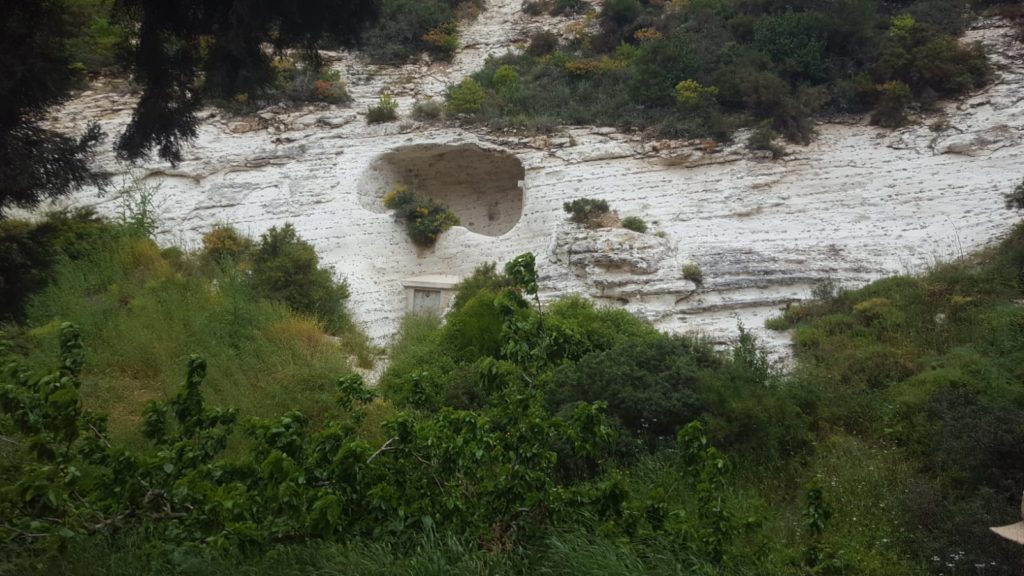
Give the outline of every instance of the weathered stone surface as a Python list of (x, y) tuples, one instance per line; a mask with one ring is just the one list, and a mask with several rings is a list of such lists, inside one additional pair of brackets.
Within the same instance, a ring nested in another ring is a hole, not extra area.
[(667, 240), (650, 234), (643, 234), (620, 228), (605, 228), (589, 229), (567, 229), (556, 241), (554, 259), (559, 262), (565, 262), (577, 276), (587, 277), (602, 273), (623, 273), (633, 275), (649, 275), (658, 272), (665, 260), (673, 256), (672, 248)]
[(934, 146), (935, 152), (939, 154), (959, 154), (973, 156), (988, 154), (1000, 149), (1019, 145), (1021, 140), (1021, 132), (1019, 127), (1015, 128), (1005, 125), (997, 125), (979, 131), (953, 135), (938, 139)]
[[(230, 223), (251, 235), (290, 221), (349, 282), (353, 316), (379, 341), (393, 333), (404, 310), (401, 279), (430, 273), (469, 274), (478, 264), (507, 260), (527, 250), (537, 254), (544, 300), (575, 292), (647, 317), (667, 331), (699, 330), (723, 341), (735, 335), (738, 321), (782, 346), (785, 338), (759, 329), (764, 319), (785, 302), (806, 297), (816, 282), (829, 277), (853, 286), (890, 274), (915, 271), (996, 241), (1020, 216), (1004, 209), (1002, 195), (1020, 180), (1024, 157), (1024, 53), (1009, 27), (996, 20), (983, 21), (968, 33), (968, 41), (981, 41), (989, 50), (999, 78), (984, 90), (894, 133), (852, 121), (818, 125), (818, 138), (807, 147), (791, 146), (784, 161), (768, 161), (744, 150), (742, 133), (728, 147), (701, 142), (645, 141), (639, 133), (571, 126), (550, 137), (494, 134), (416, 123), (367, 126), (360, 116), (385, 90), (397, 96), (400, 115), (407, 116), (416, 98), (442, 98), (445, 88), (481, 66), (485, 57), (503, 53), (531, 27), (559, 28), (565, 19), (530, 19), (520, 13), (521, 0), (490, 0), (488, 10), (461, 32), (467, 47), (451, 63), (423, 62), (393, 69), (368, 66), (352, 53), (334, 53), (329, 59), (344, 77), (355, 100), (350, 106), (271, 107), (256, 115), (261, 128), (237, 134), (223, 114), (210, 113), (195, 144), (176, 168), (155, 160), (136, 168), (161, 194), (161, 241), (193, 243), (215, 223)], [(505, 149), (524, 167), (522, 215), (512, 227), (497, 237), (453, 227), (431, 251), (417, 251), (390, 215), (363, 207), (359, 184), (379, 157), (402, 147), (427, 144)], [(560, 250), (569, 226), (561, 203), (580, 197), (605, 198), (620, 214), (644, 217), (656, 244), (620, 242), (624, 255), (583, 257), (581, 242), (575, 268)], [(54, 127), (72, 132), (95, 120), (109, 133), (117, 133), (129, 118), (136, 95), (99, 85), (71, 101), (53, 118)], [(84, 189), (70, 200), (116, 215), (115, 195)], [(681, 277), (681, 265), (690, 261), (700, 264), (706, 280), (699, 290)], [(114, 173), (126, 170), (107, 149), (98, 160)], [(631, 272), (615, 275), (600, 265), (602, 259), (626, 264)], [(927, 126), (940, 116), (948, 127), (936, 133)]]
[(231, 133), (238, 134), (243, 134), (251, 131), (255, 129), (255, 125), (249, 122), (240, 121), (238, 122), (232, 122), (228, 124), (228, 129)]
[(585, 229), (575, 225), (562, 225), (556, 236), (551, 257), (552, 264), (563, 265), (586, 287), (584, 294), (606, 305), (622, 307), (656, 322), (673, 313), (677, 304), (693, 295), (698, 286), (682, 277), (682, 267), (677, 257), (675, 241), (652, 234), (643, 234), (620, 228)]
[(330, 128), (339, 128), (350, 123), (356, 119), (356, 114), (345, 114), (341, 115), (322, 116), (317, 119), (319, 123)]

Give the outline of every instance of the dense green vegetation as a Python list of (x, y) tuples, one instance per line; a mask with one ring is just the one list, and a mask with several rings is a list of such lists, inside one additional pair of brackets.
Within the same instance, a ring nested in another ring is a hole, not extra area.
[[(172, 248), (163, 250), (135, 227), (102, 222), (89, 213), (55, 214), (35, 225), (13, 220), (0, 223), (3, 251), (0, 255), (4, 316), (21, 322), (4, 330), (5, 349), (24, 355), (26, 366), (37, 370), (53, 363), (53, 341), (63, 322), (75, 322), (88, 341), (85, 404), (109, 413), (111, 434), (115, 439), (134, 442), (144, 403), (172, 392), (180, 380), (182, 361), (198, 347), (213, 364), (210, 371), (216, 382), (206, 392), (215, 403), (238, 407), (256, 416), (284, 412), (283, 406), (300, 407), (314, 419), (329, 411), (330, 381), (349, 372), (350, 356), (369, 366), (373, 354), (364, 336), (352, 325), (343, 307), (348, 289), (318, 264), (313, 247), (297, 238), (291, 226), (268, 231), (257, 243), (223, 227), (207, 234), (202, 252), (188, 253)], [(339, 337), (333, 341), (324, 330)]]
[(874, 0), (802, 1), (691, 0), (687, 1), (607, 0), (597, 16), (597, 33), (589, 33), (585, 18), (569, 43), (556, 47), (548, 36), (537, 36), (525, 53), (495, 59), (473, 77), (486, 91), (486, 100), (471, 119), (497, 127), (515, 126), (542, 129), (559, 123), (649, 128), (661, 135), (727, 138), (734, 127), (764, 122), (791, 141), (805, 142), (811, 137), (814, 116), (820, 113), (861, 113), (873, 110), (873, 121), (886, 127), (902, 124), (908, 105), (931, 106), (939, 98), (955, 96), (984, 84), (989, 74), (985, 58), (978, 48), (960, 45), (955, 38), (964, 30), (968, 16), (964, 2), (949, 0), (878, 2)]
[(999, 248), (979, 255), (977, 262), (941, 265), (923, 277), (893, 277), (854, 291), (820, 290), (819, 299), (811, 304), (790, 307), (776, 325), (794, 326), (793, 340), (800, 362), (798, 376), (817, 383), (829, 403), (821, 405), (821, 420), (875, 444), (896, 449), (915, 464), (917, 475), (892, 488), (902, 490), (901, 513), (917, 533), (909, 548), (921, 558), (946, 557), (951, 549), (958, 551), (958, 562), (966, 565), (996, 562), (1015, 567), (1012, 549), (994, 544), (983, 526), (998, 524), (1001, 518), (1011, 519), (1024, 471), (1024, 335), (1024, 227), (1019, 226)]
[[(968, 261), (939, 267), (925, 276), (887, 279), (851, 292), (823, 286), (815, 301), (788, 308), (772, 326), (794, 329), (798, 363), (789, 375), (774, 370), (749, 333), (725, 352), (696, 337), (666, 335), (623, 311), (598, 309), (576, 297), (541, 306), (532, 255), (522, 255), (504, 267), (484, 266), (464, 282), (444, 323), (432, 317), (407, 317), (376, 394), (351, 374), (336, 352), (308, 346), (321, 340), (314, 326), (256, 296), (238, 273), (257, 265), (253, 242), (228, 229), (215, 229), (196, 256), (159, 250), (142, 236), (119, 233), (100, 241), (103, 250), (59, 259), (49, 285), (28, 299), (27, 324), (6, 329), (8, 365), (2, 383), (0, 526), (5, 538), (3, 571), (22, 574), (307, 573), (870, 574), (984, 573), (1018, 574), (1021, 551), (986, 530), (1017, 515), (1024, 448), (1021, 358), (1024, 327), (1024, 228), (1019, 228), (999, 247)], [(61, 340), (59, 356), (45, 342)]]
[(123, 49), (127, 34), (124, 24), (113, 14), (114, 0), (66, 0), (67, 19), (71, 20), (71, 25), (74, 35), (68, 42), (67, 48), (73, 59), (72, 68), (92, 74), (108, 71), (116, 67), (118, 63), (118, 51)]
[[(600, 309), (578, 296), (543, 304), (533, 254), (481, 268), (462, 283), (446, 316), (405, 318), (377, 388), (369, 388), (351, 366), (370, 367), (374, 350), (346, 313), (347, 288), (289, 224), (250, 238), (225, 225), (210, 230), (195, 251), (155, 244), (147, 191), (127, 191), (120, 222), (105, 221), (88, 211), (48, 214), (35, 221), (0, 221), (0, 574), (558, 574), (829, 575), (1020, 574), (1022, 551), (986, 529), (1018, 519), (1024, 460), (1024, 225), (988, 251), (915, 277), (888, 278), (853, 291), (823, 283), (812, 301), (787, 307), (769, 327), (792, 331), (796, 364), (781, 372), (743, 327), (737, 342), (725, 348), (696, 336), (665, 334), (622, 310)], [(908, 109), (975, 88), (989, 75), (981, 53), (953, 41), (970, 14), (954, 1), (605, 0), (592, 35), (582, 26), (567, 46), (549, 34), (535, 35), (524, 55), (502, 58), (449, 90), (447, 107), (421, 105), (423, 118), (451, 115), (501, 126), (582, 122), (651, 128), (663, 134), (725, 137), (736, 125), (757, 125), (750, 147), (781, 157), (777, 135), (805, 142), (816, 112), (871, 112), (874, 123), (892, 127), (906, 121)], [(0, 207), (28, 206), (99, 178), (86, 165), (98, 131), (76, 140), (40, 128), (41, 118), (84, 74), (105, 70), (121, 48), (144, 94), (120, 150), (129, 158), (154, 149), (172, 161), (192, 134), (201, 98), (218, 98), (244, 106), (273, 91), (298, 99), (348, 100), (338, 77), (320, 70), (315, 47), (356, 41), (378, 8), (387, 16), (364, 35), (372, 58), (397, 63), (425, 50), (445, 58), (457, 47), (457, 23), (481, 7), (475, 0), (254, 2), (42, 0), (4, 5), (0, 57), (10, 72), (0, 84)], [(428, 247), (458, 219), (442, 206), (405, 189), (385, 199), (416, 244)], [(563, 207), (575, 223), (598, 226), (611, 209), (604, 201), (580, 197)], [(581, 14), (589, 5), (579, 0), (538, 0), (528, 10), (553, 14)], [(301, 48), (300, 65), (262, 49)], [(1024, 183), (1005, 197), (1009, 209), (1024, 207)], [(376, 118), (390, 120), (395, 102), (382, 98)], [(702, 270), (687, 263), (682, 276), (702, 284)], [(647, 224), (631, 216), (622, 225), (641, 232)]]
[(380, 17), (363, 36), (363, 51), (373, 62), (391, 64), (402, 63), (425, 52), (436, 58), (446, 60), (451, 58), (459, 46), (458, 30), (460, 21), (474, 18), (485, 6), (484, 0), (379, 0)]

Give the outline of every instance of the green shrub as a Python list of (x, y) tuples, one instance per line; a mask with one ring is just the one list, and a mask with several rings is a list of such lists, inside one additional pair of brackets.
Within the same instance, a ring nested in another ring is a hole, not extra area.
[(723, 81), (721, 85), (722, 100), (736, 102), (748, 110), (758, 119), (771, 121), (771, 126), (791, 142), (808, 143), (813, 132), (813, 119), (821, 103), (821, 92), (815, 89), (805, 87), (796, 91), (776, 73), (753, 69), (723, 71)]
[(395, 219), (405, 223), (407, 232), (411, 240), (417, 245), (423, 247), (432, 247), (443, 232), (460, 223), (458, 217), (446, 207), (431, 198), (414, 193), (404, 186), (401, 186), (385, 195), (384, 202), (386, 207), (395, 211)]
[(643, 338), (623, 339), (608, 349), (591, 352), (581, 357), (578, 362), (561, 366), (552, 373), (548, 395), (553, 405), (562, 406), (581, 401), (603, 400), (608, 403), (609, 410), (629, 432), (650, 441), (672, 436), (684, 423), (697, 419), (703, 409), (699, 394), (704, 376), (720, 366), (720, 360), (709, 345), (686, 337), (668, 337), (655, 333)]
[[(804, 144), (811, 140), (818, 113), (863, 112), (873, 109), (880, 99), (892, 100), (874, 87), (900, 81), (909, 87), (911, 103), (930, 105), (939, 97), (962, 94), (983, 84), (990, 74), (979, 49), (961, 46), (952, 35), (963, 28), (954, 22), (965, 10), (951, 0), (925, 0), (897, 5), (874, 6), (859, 0), (834, 5), (822, 0), (812, 0), (789, 8), (754, 2), (649, 2), (637, 0), (610, 0), (602, 4), (599, 34), (588, 33), (586, 22), (573, 23), (566, 45), (556, 52), (557, 37), (537, 38), (522, 55), (507, 55), (488, 62), (474, 77), (485, 90), (484, 106), (470, 120), (498, 129), (513, 128), (541, 131), (553, 125), (593, 124), (645, 129), (660, 136), (727, 140), (734, 128), (765, 123), (789, 141)], [(501, 66), (515, 66), (520, 78), (515, 92), (505, 95), (491, 80)], [(526, 9), (545, 10), (549, 3), (525, 4)], [(885, 109), (877, 117), (885, 124)], [(776, 154), (780, 149), (764, 148)]]
[(878, 86), (879, 95), (878, 102), (871, 118), (872, 124), (892, 128), (904, 125), (907, 121), (905, 110), (912, 100), (910, 89), (904, 82), (894, 81)]
[(504, 275), (498, 272), (496, 263), (488, 263), (476, 267), (471, 275), (463, 279), (456, 287), (455, 294), (452, 301), (452, 311), (457, 311), (478, 293), (485, 290), (496, 293), (512, 285), (511, 280)]
[(368, 109), (366, 117), (368, 124), (391, 122), (397, 119), (397, 113), (398, 103), (390, 94), (385, 94), (380, 96), (377, 104)]
[(773, 61), (779, 74), (788, 80), (821, 81), (826, 77), (825, 62), (826, 52), (825, 35), (829, 24), (827, 15), (816, 11), (790, 11), (775, 15), (762, 17), (755, 22), (753, 32), (753, 47)]
[(606, 0), (603, 5), (600, 15), (603, 24), (607, 26), (614, 26), (619, 28), (627, 26), (633, 23), (643, 12), (643, 6), (639, 0)]
[(518, 86), (520, 79), (518, 72), (513, 66), (507, 65), (501, 65), (495, 72), (492, 78), (492, 85), (499, 93), (512, 91)]
[(432, 121), (442, 119), (444, 112), (444, 105), (432, 99), (417, 101), (414, 105), (412, 111), (412, 117), (417, 120), (422, 121)]
[(447, 316), (443, 339), (445, 345), (452, 355), (462, 362), (472, 362), (483, 357), (497, 357), (501, 355), (503, 319), (495, 302), (498, 295), (487, 288), (479, 291), (457, 309), (453, 309)]
[(784, 315), (778, 315), (766, 319), (764, 324), (765, 328), (775, 331), (783, 331), (787, 330), (791, 327), (789, 322)]
[(546, 13), (552, 16), (565, 16), (581, 14), (589, 8), (589, 3), (585, 0), (526, 0), (522, 6), (523, 12), (534, 17)]
[(646, 223), (642, 218), (635, 216), (628, 216), (622, 220), (621, 227), (640, 233), (646, 233), (648, 228)]
[(581, 297), (575, 296), (561, 299), (551, 304), (545, 315), (544, 325), (548, 334), (547, 351), (547, 358), (555, 364), (565, 361), (575, 361), (592, 352), (606, 350), (627, 339), (643, 339), (651, 337), (657, 332), (651, 325), (620, 309), (603, 309), (595, 307), (592, 302)]
[(585, 0), (552, 0), (550, 3), (549, 14), (554, 15), (570, 15), (583, 13), (589, 8), (590, 4)]
[(73, 62), (92, 74), (114, 68), (117, 64), (117, 50), (127, 42), (128, 34), (124, 26), (116, 21), (112, 13), (115, 0), (69, 0), (66, 4), (66, 17), (71, 28), (79, 32), (68, 41), (67, 48)]
[(258, 294), (266, 298), (283, 302), (295, 312), (312, 316), (323, 322), (328, 331), (337, 332), (348, 325), (349, 321), (344, 307), (349, 295), (347, 284), (335, 280), (333, 270), (322, 267), (313, 246), (300, 238), (292, 224), (286, 224), (281, 227), (272, 227), (260, 237), (252, 256), (251, 278)]
[(24, 320), (25, 306), (31, 296), (46, 287), (53, 278), (55, 268), (62, 259), (76, 260), (85, 256), (98, 243), (119, 235), (130, 235), (132, 231), (103, 221), (90, 209), (79, 209), (71, 212), (54, 212), (46, 215), (45, 219), (35, 222), (12, 219), (0, 220), (0, 321)]
[(771, 155), (772, 159), (777, 159), (783, 157), (786, 152), (783, 146), (774, 142), (780, 135), (772, 129), (770, 121), (764, 121), (753, 130), (747, 142), (747, 149), (757, 151), (768, 151)]
[(473, 13), (484, 6), (483, 0), (465, 0), (461, 2), (450, 0), (379, 0), (380, 16), (364, 35), (363, 50), (374, 63), (385, 64), (400, 64), (423, 52), (430, 52), (442, 58), (450, 58), (458, 48), (457, 21), (460, 15)]
[(698, 264), (690, 262), (684, 265), (682, 271), (683, 278), (691, 281), (698, 285), (698, 286), (703, 284), (704, 278), (703, 272)]
[(240, 233), (233, 226), (219, 225), (214, 227), (202, 237), (202, 249), (200, 253), (200, 257), (204, 264), (220, 267), (228, 266), (244, 268), (249, 266), (256, 244), (248, 237)]
[(427, 32), (422, 38), (433, 53), (444, 60), (452, 60), (459, 47), (458, 27), (453, 21), (441, 26)]
[(532, 16), (538, 16), (544, 13), (546, 4), (545, 0), (527, 0), (522, 4), (522, 9), (525, 14)]
[(390, 349), (388, 367), (380, 379), (379, 385), (385, 397), (399, 406), (412, 406), (436, 409), (441, 407), (441, 398), (447, 393), (449, 376), (456, 370), (456, 362), (445, 352), (441, 342), (443, 332), (440, 320), (435, 314), (411, 314), (404, 317)]
[(575, 223), (587, 226), (592, 226), (596, 225), (598, 220), (610, 212), (610, 208), (607, 201), (600, 199), (582, 198), (563, 203), (563, 208), (566, 213), (570, 214), (570, 220)]
[(527, 54), (534, 57), (540, 57), (548, 55), (557, 50), (560, 42), (558, 36), (552, 32), (545, 30), (533, 33), (529, 43), (526, 49)]
[(1016, 210), (1024, 210), (1024, 180), (1021, 180), (1011, 192), (1005, 195), (1006, 205), (1007, 209)]
[(315, 100), (335, 104), (343, 104), (351, 102), (352, 98), (348, 91), (347, 86), (340, 78), (340, 73), (336, 70), (324, 69), (320, 71), (319, 76), (313, 85), (313, 92)]
[[(127, 235), (112, 235), (79, 245), (77, 259), (63, 259), (57, 267), (51, 284), (30, 299), (27, 316), (28, 341), (35, 350), (27, 360), (34, 366), (44, 366), (53, 359), (52, 347), (35, 345), (38, 338), (50, 339), (53, 330), (66, 320), (78, 324), (88, 345), (85, 389), (87, 406), (110, 410), (110, 425), (117, 441), (138, 444), (139, 416), (146, 401), (168, 396), (180, 381), (182, 359), (199, 350), (219, 364), (210, 370), (217, 380), (208, 391), (213, 404), (244, 407), (253, 416), (269, 416), (300, 407), (312, 418), (319, 418), (331, 410), (330, 394), (322, 385), (350, 371), (348, 355), (369, 355), (365, 337), (352, 325), (337, 333), (339, 340), (327, 339), (320, 320), (291, 311), (285, 304), (264, 300), (254, 278), (236, 272), (201, 274), (189, 267), (180, 268), (181, 256), (159, 248), (151, 239)], [(280, 265), (276, 268), (303, 286), (304, 267)], [(261, 267), (260, 281), (273, 265)]]
[(486, 97), (486, 93), (480, 84), (475, 80), (471, 78), (467, 78), (456, 85), (449, 88), (447, 101), (448, 111), (453, 114), (466, 115), (471, 115), (479, 112), (482, 108)]
[[(261, 99), (277, 97), (299, 102), (325, 102), (333, 104), (345, 104), (351, 102), (352, 98), (338, 71), (325, 67), (320, 64), (303, 61), (297, 64), (294, 60), (282, 56), (272, 61), (272, 67), (276, 76), (274, 86)], [(249, 102), (247, 97), (240, 102), (232, 102), (230, 106), (252, 106), (256, 102)]]
[(674, 96), (677, 103), (683, 108), (690, 109), (703, 105), (707, 105), (708, 101), (712, 101), (718, 96), (718, 89), (713, 86), (707, 87), (693, 80), (683, 80), (676, 84), (674, 91)]

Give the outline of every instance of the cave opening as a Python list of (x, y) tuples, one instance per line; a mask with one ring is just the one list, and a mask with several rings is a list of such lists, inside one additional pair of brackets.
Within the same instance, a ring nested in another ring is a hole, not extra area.
[(483, 148), (473, 144), (446, 145), (442, 144), (421, 144), (401, 147), (383, 154), (372, 161), (359, 183), (358, 190), (360, 205), (379, 214), (387, 211), (382, 202), (385, 194), (401, 185), (446, 205), (459, 217), (461, 225), (475, 233), (491, 236), (499, 236), (511, 230), (521, 218), (524, 198), (522, 185), (526, 172), (517, 157), (508, 152)]

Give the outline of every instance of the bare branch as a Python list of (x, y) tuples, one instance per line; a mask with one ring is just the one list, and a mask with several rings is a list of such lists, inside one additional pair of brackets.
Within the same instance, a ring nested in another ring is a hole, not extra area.
[(399, 439), (396, 437), (392, 437), (385, 442), (381, 447), (368, 458), (367, 463), (371, 462), (379, 455), (384, 452), (395, 449), (390, 446), (394, 441)]

